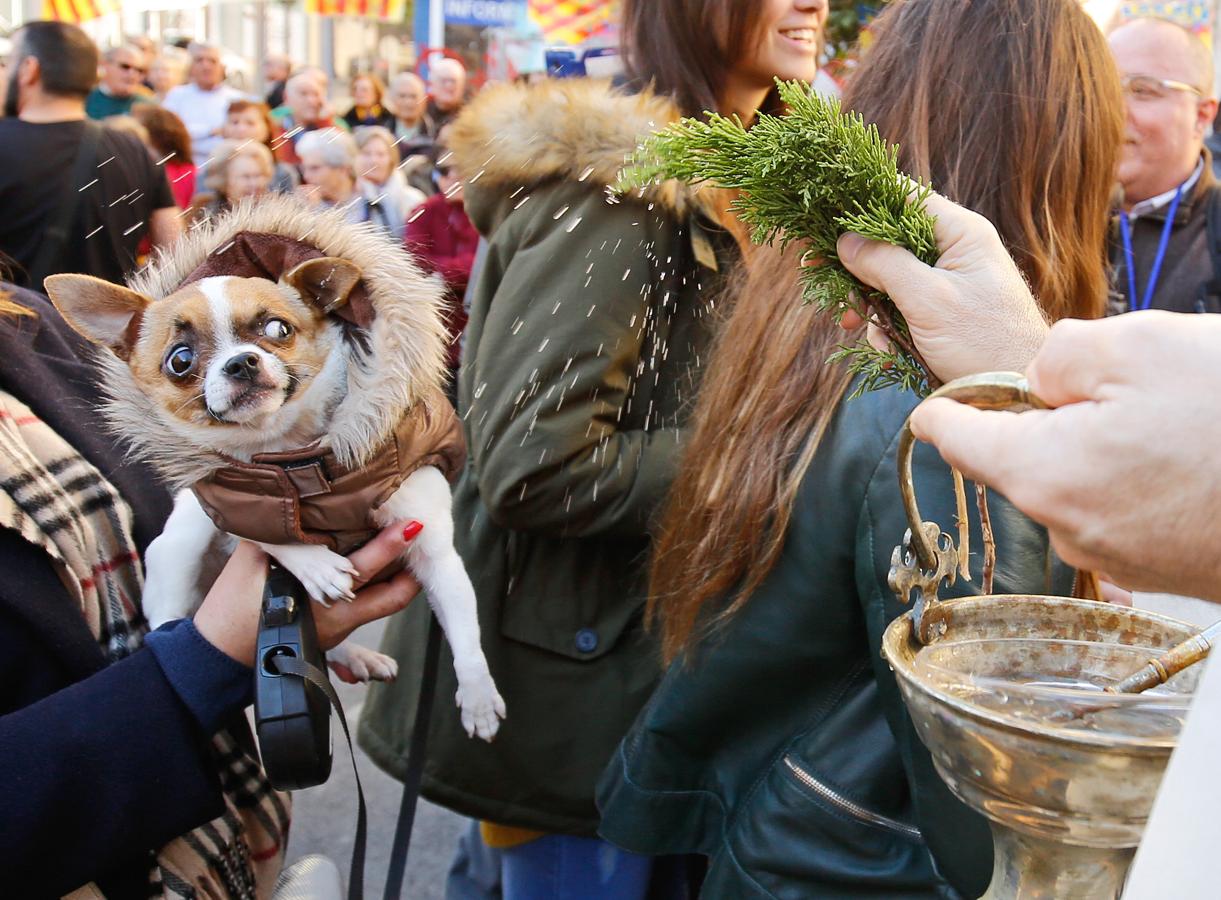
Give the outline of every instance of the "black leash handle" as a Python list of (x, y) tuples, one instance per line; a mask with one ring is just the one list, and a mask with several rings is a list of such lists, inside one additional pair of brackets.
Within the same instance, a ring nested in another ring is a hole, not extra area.
[(351, 735), (342, 704), (325, 671), (302, 659), (291, 656), (274, 656), (270, 661), (281, 675), (295, 675), (314, 685), (326, 695), (342, 726), (347, 743), (358, 795), (357, 825), (349, 877), (348, 894), (349, 900), (364, 900), (363, 881), (364, 877), (367, 835), (367, 812), (363, 789), (356, 763)]
[[(256, 693), (256, 718), (265, 768), (274, 787), (293, 790), (325, 783), (330, 773), (329, 712), (319, 696), (309, 697), (308, 685), (315, 687), (339, 717), (348, 747), (358, 798), (357, 823), (348, 884), (348, 900), (364, 900), (364, 878), (367, 843), (367, 809), (349, 727), (341, 701), (323, 667), (325, 660), (318, 647), (310, 603), (299, 583), (283, 569), (272, 567), (266, 588), (260, 628)], [(429, 726), (436, 687), (442, 634), (438, 620), (430, 612), (420, 691), (384, 896), (388, 900), (400, 899), (424, 767)], [(300, 688), (277, 684), (283, 676), (294, 676), (304, 682)]]
[[(399, 814), (393, 842), (384, 895), (385, 900), (400, 900), (424, 766), (429, 726), (437, 679), (442, 631), (436, 618), (431, 613), (421, 687), (410, 747)], [(358, 817), (349, 877), (348, 900), (364, 900), (364, 878), (367, 838), (367, 808), (357, 767), (349, 728), (341, 702), (325, 671), (297, 657), (277, 655), (271, 658), (271, 663), (281, 675), (295, 675), (314, 685), (324, 693), (339, 718), (347, 743), (358, 795)]]
[(403, 791), (383, 899), (388, 900), (400, 900), (426, 755), (427, 739), (436, 687), (442, 632), (437, 618), (431, 612), (420, 691), (410, 744), (407, 767), (403, 781)]

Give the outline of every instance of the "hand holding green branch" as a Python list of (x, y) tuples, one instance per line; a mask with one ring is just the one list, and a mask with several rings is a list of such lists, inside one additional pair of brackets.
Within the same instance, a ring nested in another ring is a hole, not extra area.
[[(896, 384), (923, 397), (941, 384), (916, 349), (905, 320), (887, 295), (859, 281), (839, 261), (836, 241), (846, 232), (904, 247), (931, 267), (939, 258), (932, 215), (924, 209), (932, 187), (913, 180), (898, 170), (898, 148), (886, 142), (876, 128), (851, 111), (842, 111), (838, 100), (817, 95), (805, 83), (776, 81), (787, 115), (760, 114), (749, 130), (739, 118), (709, 113), (706, 119), (685, 118), (646, 138), (621, 175), (617, 189), (628, 192), (670, 178), (692, 183), (706, 182), (740, 192), (729, 207), (747, 227), (754, 243), (805, 243), (803, 258), (816, 258), (822, 263), (802, 268), (802, 298), (839, 321), (848, 310), (876, 324), (891, 342), (891, 351), (877, 350), (863, 338), (854, 346), (842, 346), (829, 362), (843, 361), (860, 379), (854, 395)], [(984, 529), (984, 593), (990, 592), (995, 559), (985, 495), (981, 489), (977, 498)], [(963, 578), (968, 579), (969, 536), (963, 482), (956, 477)]]
[(897, 149), (855, 113), (842, 111), (837, 100), (817, 96), (802, 82), (776, 82), (789, 113), (779, 116), (761, 114), (748, 130), (739, 119), (710, 114), (707, 119), (682, 119), (646, 139), (622, 175), (618, 188), (628, 191), (670, 177), (693, 183), (708, 182), (741, 192), (730, 208), (749, 229), (755, 243), (805, 243), (807, 256), (822, 259), (823, 264), (802, 270), (803, 299), (839, 319), (848, 309), (876, 322), (891, 341), (896, 352), (881, 352), (863, 341), (836, 354), (862, 377), (857, 393), (897, 384), (924, 396), (940, 384), (918, 354), (904, 320), (887, 296), (856, 280), (839, 262), (835, 242), (845, 232), (902, 246), (932, 266), (938, 257), (933, 218), (923, 207), (932, 187), (914, 182), (898, 170)]

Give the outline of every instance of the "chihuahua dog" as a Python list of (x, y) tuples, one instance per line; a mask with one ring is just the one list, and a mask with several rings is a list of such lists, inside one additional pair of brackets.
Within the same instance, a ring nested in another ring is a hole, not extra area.
[[(353, 600), (354, 570), (343, 553), (389, 523), (412, 518), (425, 526), (406, 551), (405, 562), (423, 586), (453, 653), (462, 723), (468, 734), (491, 741), (506, 711), (481, 648), (473, 586), (454, 545), (449, 483), (465, 458), (458, 422), (440, 390), (444, 348), (436, 292), (403, 252), (327, 213), (302, 215), (294, 204), (276, 198), (187, 236), (160, 266), (124, 287), (84, 275), (56, 275), (45, 280), (49, 296), (71, 326), (105, 348), (99, 353), (109, 421), (139, 454), (150, 460), (176, 489), (174, 511), (146, 554), (145, 613), (152, 627), (193, 613), (238, 536), (253, 540), (294, 575), (318, 603)], [(328, 656), (359, 679), (392, 679), (398, 668), (390, 658), (346, 640)]]

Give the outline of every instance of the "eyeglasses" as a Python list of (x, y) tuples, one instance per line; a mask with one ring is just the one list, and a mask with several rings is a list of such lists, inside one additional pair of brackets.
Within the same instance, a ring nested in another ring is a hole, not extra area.
[(117, 65), (120, 70), (124, 72), (131, 72), (133, 71), (141, 75), (146, 75), (148, 71), (147, 67), (143, 67), (124, 62), (118, 62)]
[(1137, 101), (1151, 101), (1164, 99), (1174, 91), (1191, 93), (1203, 97), (1203, 93), (1199, 88), (1187, 83), (1171, 79), (1164, 79), (1147, 75), (1136, 74), (1134, 75), (1124, 75), (1121, 80), (1123, 90), (1126, 95)]

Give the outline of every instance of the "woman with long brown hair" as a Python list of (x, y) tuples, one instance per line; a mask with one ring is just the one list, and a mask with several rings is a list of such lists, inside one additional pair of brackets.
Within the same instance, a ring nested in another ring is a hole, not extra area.
[[(699, 852), (710, 857), (706, 897), (932, 897), (948, 883), (964, 896), (979, 896), (991, 871), (991, 843), (985, 821), (956, 800), (939, 778), (908, 720), (891, 673), (879, 654), (881, 632), (904, 609), (886, 585), (891, 553), (906, 528), (896, 476), (895, 438), (918, 398), (894, 388), (846, 401), (852, 380), (843, 366), (826, 364), (836, 346), (856, 339), (799, 301), (796, 253), (761, 252), (734, 297), (717, 339), (693, 419), (693, 432), (664, 515), (653, 561), (649, 617), (660, 630), (669, 671), (600, 784), (601, 834), (626, 849), (657, 854)], [(878, 19), (876, 40), (844, 100), (900, 146), (900, 166), (992, 220), (1051, 318), (1099, 316), (1105, 297), (1104, 242), (1110, 186), (1124, 116), (1118, 78), (1101, 34), (1073, 0), (899, 0)], [(1000, 551), (996, 592), (1069, 592), (1072, 575), (1051, 557), (1045, 533), (994, 497), (991, 513)], [(949, 527), (955, 518), (951, 474), (935, 453), (923, 447), (916, 456), (916, 481), (925, 517)], [(960, 579), (956, 592), (979, 591)]]
[[(485, 651), (508, 710), (493, 746), (470, 740), (446, 709), (456, 688), (451, 661), (441, 658), (423, 795), (481, 822), (467, 833), (455, 877), (496, 849), (493, 879), (502, 881), (504, 897), (636, 900), (647, 895), (652, 861), (597, 840), (596, 781), (661, 675), (656, 646), (642, 632), (650, 527), (673, 477), (692, 395), (711, 339), (709, 324), (721, 280), (736, 268), (741, 255), (717, 204), (704, 193), (668, 183), (610, 204), (606, 195), (641, 134), (668, 121), (714, 109), (749, 120), (775, 100), (774, 77), (813, 79), (827, 0), (625, 0), (622, 35), (631, 90), (584, 78), (491, 87), (477, 95), (450, 127), (450, 161), (465, 178), (465, 209), (487, 243), (486, 260), (472, 292), (457, 394), (470, 458), (454, 493), (455, 542), (473, 578)], [(361, 742), (377, 764), (401, 775), (417, 688), (423, 620), (409, 616), (389, 627), (384, 644), (403, 663), (399, 679), (370, 693), (360, 727)]]

